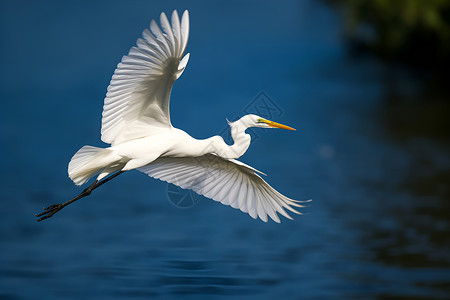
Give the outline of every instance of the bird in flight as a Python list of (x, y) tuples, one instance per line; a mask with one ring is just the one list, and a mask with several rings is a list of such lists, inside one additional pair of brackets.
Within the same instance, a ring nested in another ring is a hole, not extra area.
[(181, 129), (173, 127), (170, 120), (169, 105), (170, 95), (173, 84), (182, 74), (188, 62), (189, 54), (184, 55), (189, 35), (189, 15), (187, 9), (180, 20), (177, 11), (173, 11), (170, 22), (163, 12), (160, 17), (161, 29), (154, 20), (137, 41), (137, 46), (132, 48), (117, 66), (107, 91), (103, 106), (101, 136), (102, 141), (112, 145), (107, 148), (84, 146), (72, 157), (68, 167), (69, 178), (77, 185), (83, 185), (96, 175), (97, 179), (76, 197), (66, 202), (49, 206), (41, 213), (35, 215), (39, 221), (49, 218), (66, 206), (90, 194), (95, 189), (126, 171), (136, 169), (154, 178), (162, 180), (186, 189), (190, 189), (199, 194), (247, 213), (254, 219), (259, 218), (267, 223), (268, 216), (276, 222), (280, 222), (277, 212), (292, 220), (287, 211), (300, 214), (294, 207), (303, 207), (302, 202), (288, 198), (271, 187), (259, 174), (265, 174), (237, 160), (249, 147), (252, 138), (245, 131), (249, 127), (295, 129), (252, 114), (246, 115), (234, 122), (229, 122), (234, 143), (230, 146), (219, 136), (203, 139), (195, 139)]

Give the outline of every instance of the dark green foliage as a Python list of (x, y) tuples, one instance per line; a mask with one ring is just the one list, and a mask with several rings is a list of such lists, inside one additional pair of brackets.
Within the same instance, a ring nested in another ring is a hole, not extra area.
[(346, 22), (345, 32), (355, 49), (369, 49), (385, 59), (413, 63), (417, 65), (441, 68), (450, 65), (450, 1), (446, 0), (373, 0), (369, 1), (363, 0), (338, 0), (332, 2), (338, 4), (343, 10)]

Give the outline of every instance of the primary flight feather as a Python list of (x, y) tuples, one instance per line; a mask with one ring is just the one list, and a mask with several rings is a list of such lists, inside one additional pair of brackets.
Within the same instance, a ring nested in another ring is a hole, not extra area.
[(287, 211), (300, 214), (294, 207), (304, 207), (300, 202), (289, 198), (278, 192), (258, 175), (263, 173), (237, 160), (249, 148), (251, 137), (244, 132), (250, 127), (294, 129), (252, 114), (229, 123), (234, 144), (229, 146), (219, 135), (201, 140), (195, 139), (182, 130), (173, 127), (170, 121), (169, 103), (171, 90), (174, 82), (181, 76), (188, 62), (189, 54), (184, 55), (189, 35), (189, 11), (184, 12), (180, 21), (178, 14), (175, 10), (171, 17), (171, 23), (163, 12), (160, 17), (161, 29), (153, 19), (149, 29), (145, 29), (141, 37), (117, 66), (107, 91), (103, 106), (101, 137), (103, 142), (111, 144), (108, 148), (84, 146), (71, 159), (68, 169), (69, 176), (77, 186), (85, 184), (89, 179), (98, 174), (97, 179), (78, 196), (64, 203), (51, 205), (41, 213), (36, 215), (40, 221), (50, 217), (67, 205), (90, 194), (94, 189), (126, 171), (136, 169), (153, 177), (176, 185), (182, 188), (192, 190), (199, 194), (247, 213), (252, 217), (267, 221), (268, 216), (276, 222), (280, 222), (277, 213), (291, 219)]

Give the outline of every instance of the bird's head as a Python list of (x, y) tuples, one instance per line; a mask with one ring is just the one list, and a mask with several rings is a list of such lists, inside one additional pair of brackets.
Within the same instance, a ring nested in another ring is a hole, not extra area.
[(268, 120), (257, 115), (252, 114), (248, 114), (243, 117), (235, 122), (232, 123), (238, 123), (235, 125), (239, 125), (245, 128), (253, 127), (268, 128), (279, 128), (291, 130), (295, 130), (294, 128), (278, 123)]

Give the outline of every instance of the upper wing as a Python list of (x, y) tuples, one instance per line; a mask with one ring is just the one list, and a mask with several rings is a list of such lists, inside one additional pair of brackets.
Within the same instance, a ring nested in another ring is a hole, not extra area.
[(189, 29), (189, 17), (187, 9), (183, 14), (181, 22), (176, 11), (172, 12), (171, 25), (165, 14), (161, 14), (160, 20), (163, 32), (153, 19), (150, 25), (151, 33), (147, 28), (143, 32), (143, 39), (137, 39), (137, 47), (132, 47), (128, 54), (122, 58), (115, 71), (107, 91), (102, 114), (102, 141), (112, 144), (117, 144), (129, 140), (149, 135), (155, 130), (162, 127), (171, 127), (169, 108), (170, 93), (174, 82), (183, 72), (189, 58), (189, 53), (181, 60), (188, 41)]
[(258, 175), (256, 174), (257, 170), (239, 161), (224, 159), (216, 155), (209, 154), (199, 157), (161, 157), (145, 167), (139, 168), (138, 170), (147, 174), (152, 177), (174, 184), (185, 189), (190, 189), (201, 195), (205, 196), (226, 205), (230, 205), (234, 208), (238, 208), (242, 211), (250, 214), (250, 216), (256, 219), (258, 217), (267, 223), (267, 214), (276, 222), (280, 222), (277, 212), (290, 219), (293, 219), (286, 213), (285, 208), (297, 214), (301, 214), (291, 206), (304, 207), (295, 200), (290, 199), (281, 194), (274, 189)]

